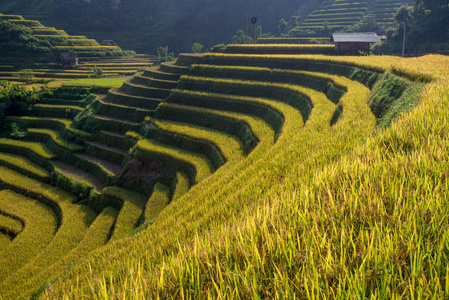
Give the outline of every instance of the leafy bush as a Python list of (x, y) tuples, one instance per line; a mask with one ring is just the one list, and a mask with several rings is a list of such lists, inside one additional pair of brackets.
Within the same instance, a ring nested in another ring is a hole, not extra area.
[(9, 82), (5, 82), (0, 84), (0, 132), (5, 133), (15, 131), (21, 131), (17, 126), (13, 126), (12, 124), (5, 121), (5, 117), (12, 115), (22, 115), (29, 111), (35, 103), (39, 102), (39, 95), (33, 87), (32, 89), (26, 88), (17, 84), (13, 84)]
[(192, 46), (192, 51), (195, 53), (200, 53), (203, 49), (204, 45), (195, 42)]
[(211, 48), (210, 52), (214, 52), (219, 53), (224, 52), (226, 48), (225, 44), (221, 43), (221, 44), (216, 45)]

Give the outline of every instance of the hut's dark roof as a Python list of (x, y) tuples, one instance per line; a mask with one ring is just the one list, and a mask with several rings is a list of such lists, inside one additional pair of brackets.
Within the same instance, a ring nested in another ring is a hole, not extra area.
[(78, 54), (76, 53), (62, 53), (61, 56), (62, 59), (73, 59), (78, 57)]
[(366, 32), (364, 33), (333, 33), (332, 36), (331, 41), (334, 42), (366, 42), (375, 43), (380, 42), (380, 40), (376, 33), (372, 32)]

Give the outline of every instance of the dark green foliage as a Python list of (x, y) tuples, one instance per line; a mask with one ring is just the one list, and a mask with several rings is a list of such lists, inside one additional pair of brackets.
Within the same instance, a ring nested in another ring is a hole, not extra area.
[(32, 106), (39, 101), (39, 97), (38, 93), (34, 88), (30, 89), (19, 85), (7, 82), (0, 85), (0, 118), (5, 116), (12, 115), (21, 115), (25, 113), (30, 110)]
[(445, 0), (416, 0), (414, 6), (402, 6), (395, 15), (395, 19), (397, 26), (388, 30), (387, 35), (388, 41), (377, 48), (379, 53), (400, 53), (402, 49), (404, 26), (406, 27), (405, 54), (417, 54), (433, 52), (446, 51), (449, 49), (449, 33), (448, 29), (449, 15), (448, 2)]
[(26, 135), (26, 127), (24, 123), (8, 120), (5, 118), (12, 115), (19, 116), (24, 114), (31, 110), (32, 106), (39, 101), (39, 93), (34, 89), (29, 89), (17, 84), (12, 84), (8, 82), (0, 84), (0, 128), (1, 136), (5, 137), (20, 138)]
[(94, 116), (97, 112), (93, 104), (91, 104), (87, 106), (85, 110), (76, 116), (73, 123), (75, 128), (77, 128), (92, 134), (95, 134), (99, 132), (101, 128), (101, 124)]
[(166, 53), (166, 51), (164, 47), (159, 47), (157, 50), (157, 54), (159, 62), (164, 62), (173, 61), (174, 59), (174, 53)]
[(201, 44), (196, 42), (192, 45), (192, 52), (195, 53), (200, 53), (203, 49), (204, 45)]
[(232, 38), (232, 44), (253, 44), (255, 40), (248, 35), (248, 38), (245, 34), (243, 30), (238, 30), (236, 34)]
[(219, 53), (224, 52), (224, 51), (226, 48), (225, 44), (223, 43), (219, 44), (218, 44), (214, 46), (210, 49), (210, 53), (211, 52)]
[(91, 69), (92, 73), (93, 74), (89, 75), (89, 78), (99, 78), (103, 77), (103, 69), (99, 67), (95, 66)]
[(4, 20), (0, 20), (0, 55), (24, 55), (29, 56), (36, 55), (49, 54), (51, 46), (46, 40), (42, 40), (32, 36), (32, 31), (29, 27), (19, 24), (15, 24)]
[(88, 88), (70, 87), (61, 87), (55, 90), (46, 90), (44, 94), (41, 96), (45, 99), (49, 99), (70, 100), (81, 100), (85, 99), (89, 96), (90, 92)]

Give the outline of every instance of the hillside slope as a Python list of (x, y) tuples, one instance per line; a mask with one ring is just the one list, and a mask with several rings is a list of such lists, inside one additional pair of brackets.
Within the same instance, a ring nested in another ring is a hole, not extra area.
[[(48, 26), (63, 28), (71, 35), (86, 35), (99, 40), (115, 40), (122, 48), (135, 50), (139, 53), (146, 51), (156, 52), (157, 47), (167, 45), (175, 52), (190, 51), (193, 42), (199, 42), (209, 47), (219, 43), (229, 43), (237, 30), (245, 28), (246, 3), (238, 0), (212, 1), (205, 0), (185, 1), (177, 0), (159, 1), (127, 0), (119, 1), (113, 0), (71, 1), (67, 0), (61, 1), (50, 0), (40, 1), (16, 0), (12, 4), (0, 7), (0, 12), (11, 14), (20, 14), (27, 18), (38, 19)], [(298, 2), (287, 0), (274, 1), (260, 0), (257, 3), (257, 13), (259, 17), (259, 24), (263, 27), (265, 32), (277, 32), (277, 23), (281, 17), (289, 19), (292, 11), (299, 9)], [(250, 14), (253, 14), (253, 2), (250, 2)]]

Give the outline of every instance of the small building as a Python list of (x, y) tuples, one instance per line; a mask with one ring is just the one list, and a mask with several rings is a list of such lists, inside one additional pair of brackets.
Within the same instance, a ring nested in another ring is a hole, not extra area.
[(61, 66), (64, 68), (76, 66), (78, 65), (78, 54), (76, 53), (62, 53), (61, 56)]
[(119, 46), (112, 40), (104, 40), (99, 44), (102, 46)]
[(371, 47), (371, 43), (376, 43), (380, 42), (380, 40), (376, 33), (372, 32), (358, 33), (333, 33), (330, 41), (335, 43), (335, 50), (337, 55), (359, 55), (362, 53), (369, 53), (372, 51)]

